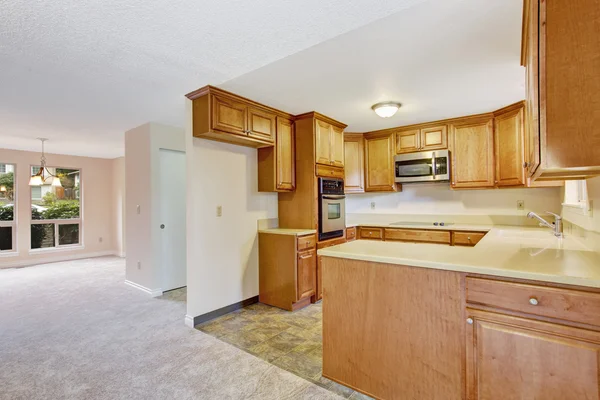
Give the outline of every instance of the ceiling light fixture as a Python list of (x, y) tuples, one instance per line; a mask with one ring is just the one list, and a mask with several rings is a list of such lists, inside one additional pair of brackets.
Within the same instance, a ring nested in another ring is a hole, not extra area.
[(391, 117), (396, 114), (396, 113), (401, 106), (401, 104), (396, 102), (383, 102), (375, 104), (371, 107), (375, 112), (379, 116), (383, 118), (387, 118)]
[(40, 161), (40, 168), (37, 174), (31, 176), (29, 183), (29, 186), (41, 186), (45, 184), (47, 180), (51, 179), (51, 185), (55, 187), (62, 187), (59, 177), (53, 174), (47, 169), (46, 165), (46, 161), (44, 149), (44, 143), (49, 139), (45, 138), (38, 138), (42, 143), (42, 153)]

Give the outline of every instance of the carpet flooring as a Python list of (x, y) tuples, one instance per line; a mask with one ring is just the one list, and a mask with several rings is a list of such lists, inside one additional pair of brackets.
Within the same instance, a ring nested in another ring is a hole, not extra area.
[(342, 399), (337, 395), (204, 333), (184, 326), (185, 302), (180, 298), (168, 294), (160, 298), (152, 298), (140, 291), (124, 284), (124, 260), (116, 257), (105, 257), (20, 268), (0, 270), (0, 399), (265, 399)]

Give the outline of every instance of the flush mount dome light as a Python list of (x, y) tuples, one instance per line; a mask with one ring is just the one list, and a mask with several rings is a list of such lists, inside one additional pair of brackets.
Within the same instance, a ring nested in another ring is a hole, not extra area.
[(391, 117), (396, 114), (396, 113), (401, 106), (401, 104), (396, 102), (383, 102), (375, 104), (371, 107), (375, 112), (379, 116), (383, 118), (387, 118)]

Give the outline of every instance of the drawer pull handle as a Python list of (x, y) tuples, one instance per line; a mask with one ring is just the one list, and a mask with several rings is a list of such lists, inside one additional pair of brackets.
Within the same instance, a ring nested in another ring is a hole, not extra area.
[(466, 240), (471, 241), (471, 237), (470, 236), (466, 238), (468, 239)]
[(472, 325), (474, 321), (473, 320), (473, 319), (469, 317), (470, 318), (467, 318), (466, 322), (471, 325)]
[(539, 302), (536, 297), (531, 297), (529, 300), (529, 302), (530, 304), (535, 306), (539, 304)]

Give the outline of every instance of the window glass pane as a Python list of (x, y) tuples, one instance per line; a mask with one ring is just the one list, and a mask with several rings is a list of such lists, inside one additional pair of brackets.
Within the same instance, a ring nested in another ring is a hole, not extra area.
[(58, 245), (64, 245), (79, 244), (79, 224), (65, 224), (58, 226), (59, 241)]
[(54, 224), (31, 224), (31, 248), (33, 249), (53, 247), (55, 246), (54, 228)]
[(12, 227), (0, 227), (0, 251), (12, 250), (13, 249), (12, 244), (12, 231), (13, 231)]
[(0, 163), (0, 221), (14, 221), (14, 164), (4, 164)]
[[(80, 171), (75, 169), (68, 169), (48, 167), (48, 172), (44, 174), (43, 184), (40, 186), (35, 186), (31, 187), (31, 207), (32, 219), (36, 220), (59, 219), (80, 219)], [(32, 170), (39, 170), (39, 166), (33, 166)]]

